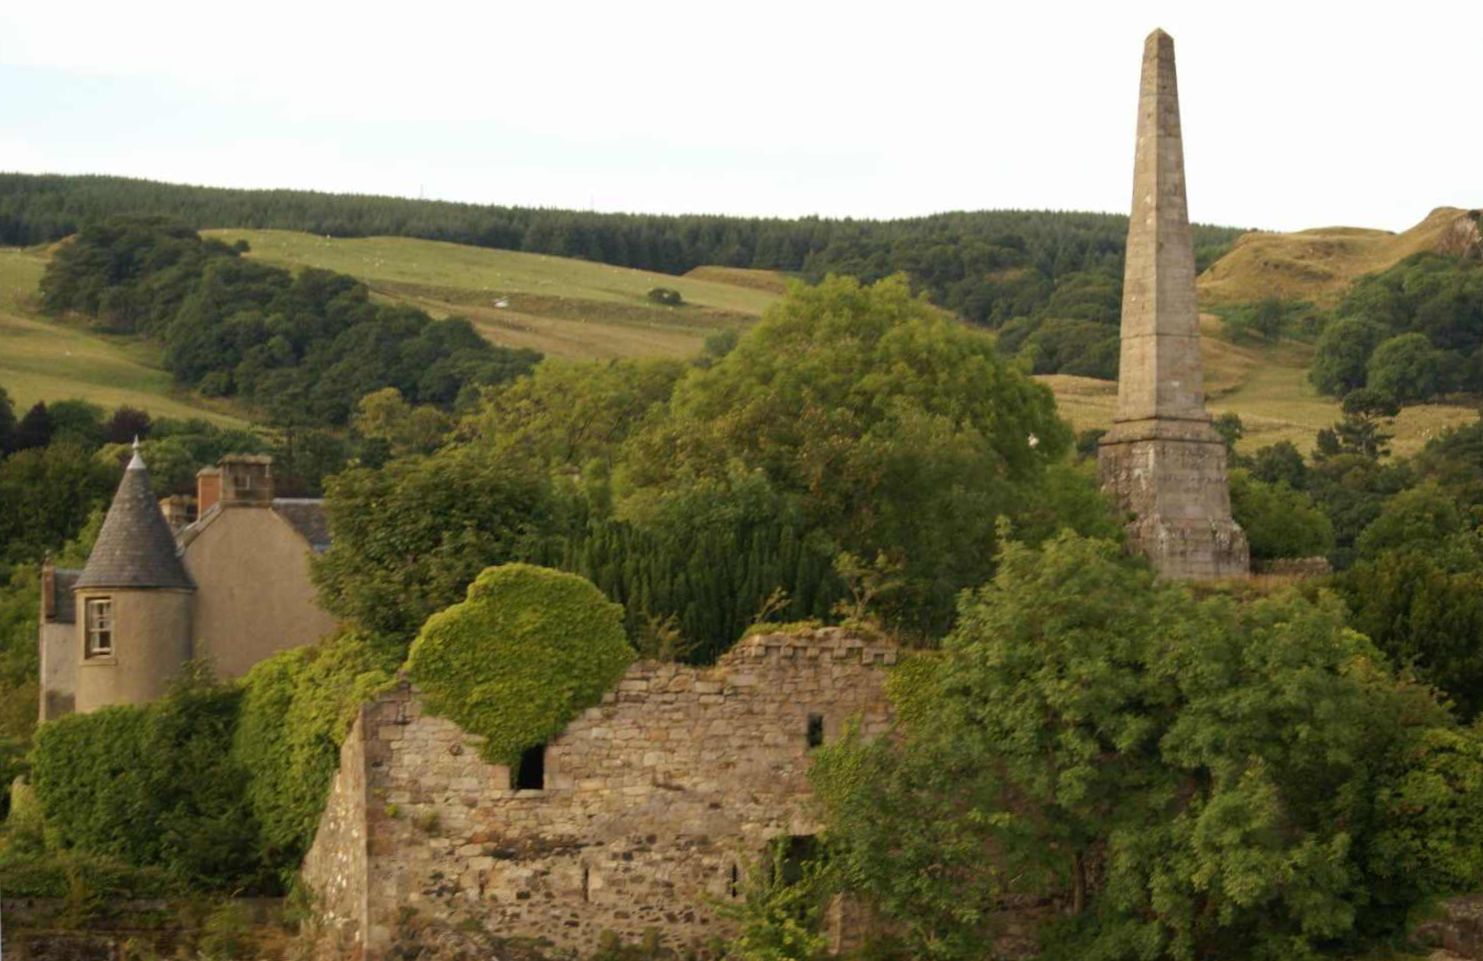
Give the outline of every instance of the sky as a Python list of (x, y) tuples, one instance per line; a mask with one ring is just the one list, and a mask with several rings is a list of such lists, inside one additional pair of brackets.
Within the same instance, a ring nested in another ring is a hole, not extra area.
[(992, 2), (610, 2), (355, 3), (262, 0), (246, 3), (76, 1), (0, 4), (0, 171), (110, 174), (230, 187), (281, 187), (607, 211), (889, 218), (986, 207), (1126, 211), (1130, 198), (1139, 61), (1144, 35), (1160, 26), (1175, 38), (1192, 220), (1283, 231), (1338, 224), (1404, 230), (1438, 206), (1483, 207), (1483, 123), (1477, 122), (1477, 92), (1483, 88), (1483, 4), (1268, 2)]

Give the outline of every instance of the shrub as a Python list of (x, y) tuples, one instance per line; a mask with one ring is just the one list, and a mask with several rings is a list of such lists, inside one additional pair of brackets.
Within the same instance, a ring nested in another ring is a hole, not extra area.
[(248, 773), (247, 802), (260, 827), (263, 857), (268, 866), (287, 873), (296, 869), (317, 827), (339, 759), (339, 748), (353, 723), (358, 707), (392, 682), (392, 674), (376, 659), (368, 642), (360, 634), (345, 632), (314, 645), (283, 652), (256, 665), (244, 679), (240, 716), (231, 747), (232, 757)]
[(257, 852), (257, 826), (247, 806), (245, 772), (228, 755), (239, 699), (237, 690), (187, 676), (167, 697), (145, 706), (112, 706), (93, 713), (65, 716), (39, 728), (32, 757), (32, 777), (49, 828), (63, 847), (115, 859), (136, 867), (158, 867), (192, 883), (212, 888), (258, 885), (262, 880)]
[(1257, 479), (1245, 469), (1233, 469), (1229, 475), (1233, 515), (1247, 534), (1253, 558), (1262, 559), (1325, 556), (1334, 548), (1333, 524), (1305, 492), (1294, 490), (1286, 482), (1267, 483)]
[(623, 607), (608, 601), (591, 583), (578, 576), (524, 564), (512, 564), (486, 569), (469, 587), (466, 600), (430, 617), (412, 646), (407, 669), (426, 695), (426, 707), (485, 739), (481, 753), (493, 763), (513, 764), (523, 750), (557, 735), (578, 712), (596, 703), (621, 675), (634, 656), (623, 633)]
[(648, 291), (647, 296), (650, 301), (667, 306), (679, 306), (683, 304), (683, 297), (679, 291), (669, 287), (655, 287)]

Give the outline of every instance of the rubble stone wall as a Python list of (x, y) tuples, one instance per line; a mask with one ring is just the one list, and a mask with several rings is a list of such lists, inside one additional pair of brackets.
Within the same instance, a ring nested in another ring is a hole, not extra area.
[[(712, 669), (639, 661), (597, 707), (587, 710), (545, 748), (545, 785), (539, 790), (513, 790), (510, 769), (482, 760), (476, 739), (448, 720), (426, 714), (416, 691), (406, 685), (365, 708), (350, 745), (304, 876), (325, 908), (346, 903), (345, 893), (366, 884), (366, 915), (355, 940), (367, 959), (384, 958), (401, 932), (422, 920), (481, 927), (494, 936), (540, 939), (559, 949), (591, 951), (605, 930), (633, 942), (655, 929), (665, 945), (705, 956), (708, 943), (731, 932), (713, 906), (736, 897), (772, 838), (811, 835), (818, 829), (809, 801), (810, 727), (831, 741), (855, 718), (868, 736), (886, 731), (890, 721), (882, 668), (897, 660), (893, 646), (828, 629), (799, 634), (760, 635), (745, 639)], [(364, 867), (340, 849), (362, 843), (343, 823), (358, 816), (346, 797), (357, 790), (347, 771), (359, 749), (364, 752)]]

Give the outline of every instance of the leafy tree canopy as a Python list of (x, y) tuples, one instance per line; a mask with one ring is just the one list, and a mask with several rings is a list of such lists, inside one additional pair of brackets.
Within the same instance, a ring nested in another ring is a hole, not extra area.
[(813, 288), (797, 288), (721, 360), (709, 368), (693, 370), (676, 388), (666, 416), (655, 420), (624, 447), (618, 470), (620, 516), (641, 521), (687, 484), (702, 478), (724, 483), (737, 466), (760, 473), (777, 492), (797, 503), (806, 526), (861, 557), (885, 551), (904, 559), (907, 586), (900, 594), (898, 615), (921, 630), (947, 622), (956, 590), (983, 579), (991, 565), (994, 518), (1037, 501), (1036, 485), (1071, 446), (1071, 432), (1057, 416), (1050, 392), (998, 358), (991, 343), (914, 298), (899, 277), (870, 286), (834, 277)]
[(1483, 740), (1453, 724), (1424, 688), (1391, 678), (1368, 640), (1345, 627), (1342, 608), (1331, 598), (1288, 595), (1241, 604), (1219, 596), (1198, 600), (1123, 558), (1116, 544), (1065, 534), (1036, 550), (1008, 543), (993, 581), (964, 600), (959, 623), (937, 657), (914, 659), (904, 684), (892, 684), (907, 721), (900, 739), (845, 740), (825, 748), (814, 775), (847, 885), (871, 899), (898, 928), (912, 957), (978, 958), (991, 935), (991, 912), (1005, 895), (1051, 896), (1065, 912), (1046, 935), (1047, 957), (1078, 958), (1312, 957), (1323, 947), (1393, 936), (1413, 904), (1472, 884), (1483, 864), (1483, 804), (1473, 787), (1483, 775)]

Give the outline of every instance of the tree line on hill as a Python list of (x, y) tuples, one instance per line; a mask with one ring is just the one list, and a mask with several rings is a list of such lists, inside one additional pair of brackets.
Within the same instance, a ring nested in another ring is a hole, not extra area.
[(50, 314), (81, 313), (107, 332), (144, 334), (164, 345), (164, 363), (178, 383), (209, 396), (236, 397), (266, 414), (275, 426), (344, 426), (360, 396), (385, 387), (396, 387), (408, 400), (449, 408), (462, 395), (528, 372), (540, 357), (535, 351), (497, 347), (487, 341), (463, 318), (434, 319), (416, 308), (373, 303), (365, 286), (351, 277), (311, 268), (295, 273), (240, 257), (246, 247), (202, 239), (192, 228), (161, 217), (112, 218), (85, 228), (54, 252), (41, 281), (42, 304)]
[[(828, 274), (847, 274), (869, 282), (903, 272), (937, 304), (979, 324), (998, 326), (1013, 318), (1050, 316), (1063, 321), (1089, 321), (1085, 315), (1043, 311), (1069, 276), (1088, 271), (1092, 285), (1120, 275), (1128, 219), (1121, 215), (1043, 211), (957, 212), (887, 221), (821, 218), (752, 218), (700, 215), (643, 215), (495, 206), (284, 190), (242, 190), (183, 186), (112, 177), (0, 174), (0, 244), (33, 244), (53, 241), (120, 213), (168, 216), (196, 228), (221, 227), (292, 229), (340, 237), (395, 235), (554, 255), (675, 274), (708, 264), (794, 272), (815, 283)], [(1237, 229), (1196, 225), (1195, 235), (1200, 267), (1212, 262), (1241, 233)], [(1057, 344), (1095, 332), (1079, 328), (1047, 335)], [(1058, 347), (1048, 345), (1037, 365), (1049, 365)]]

